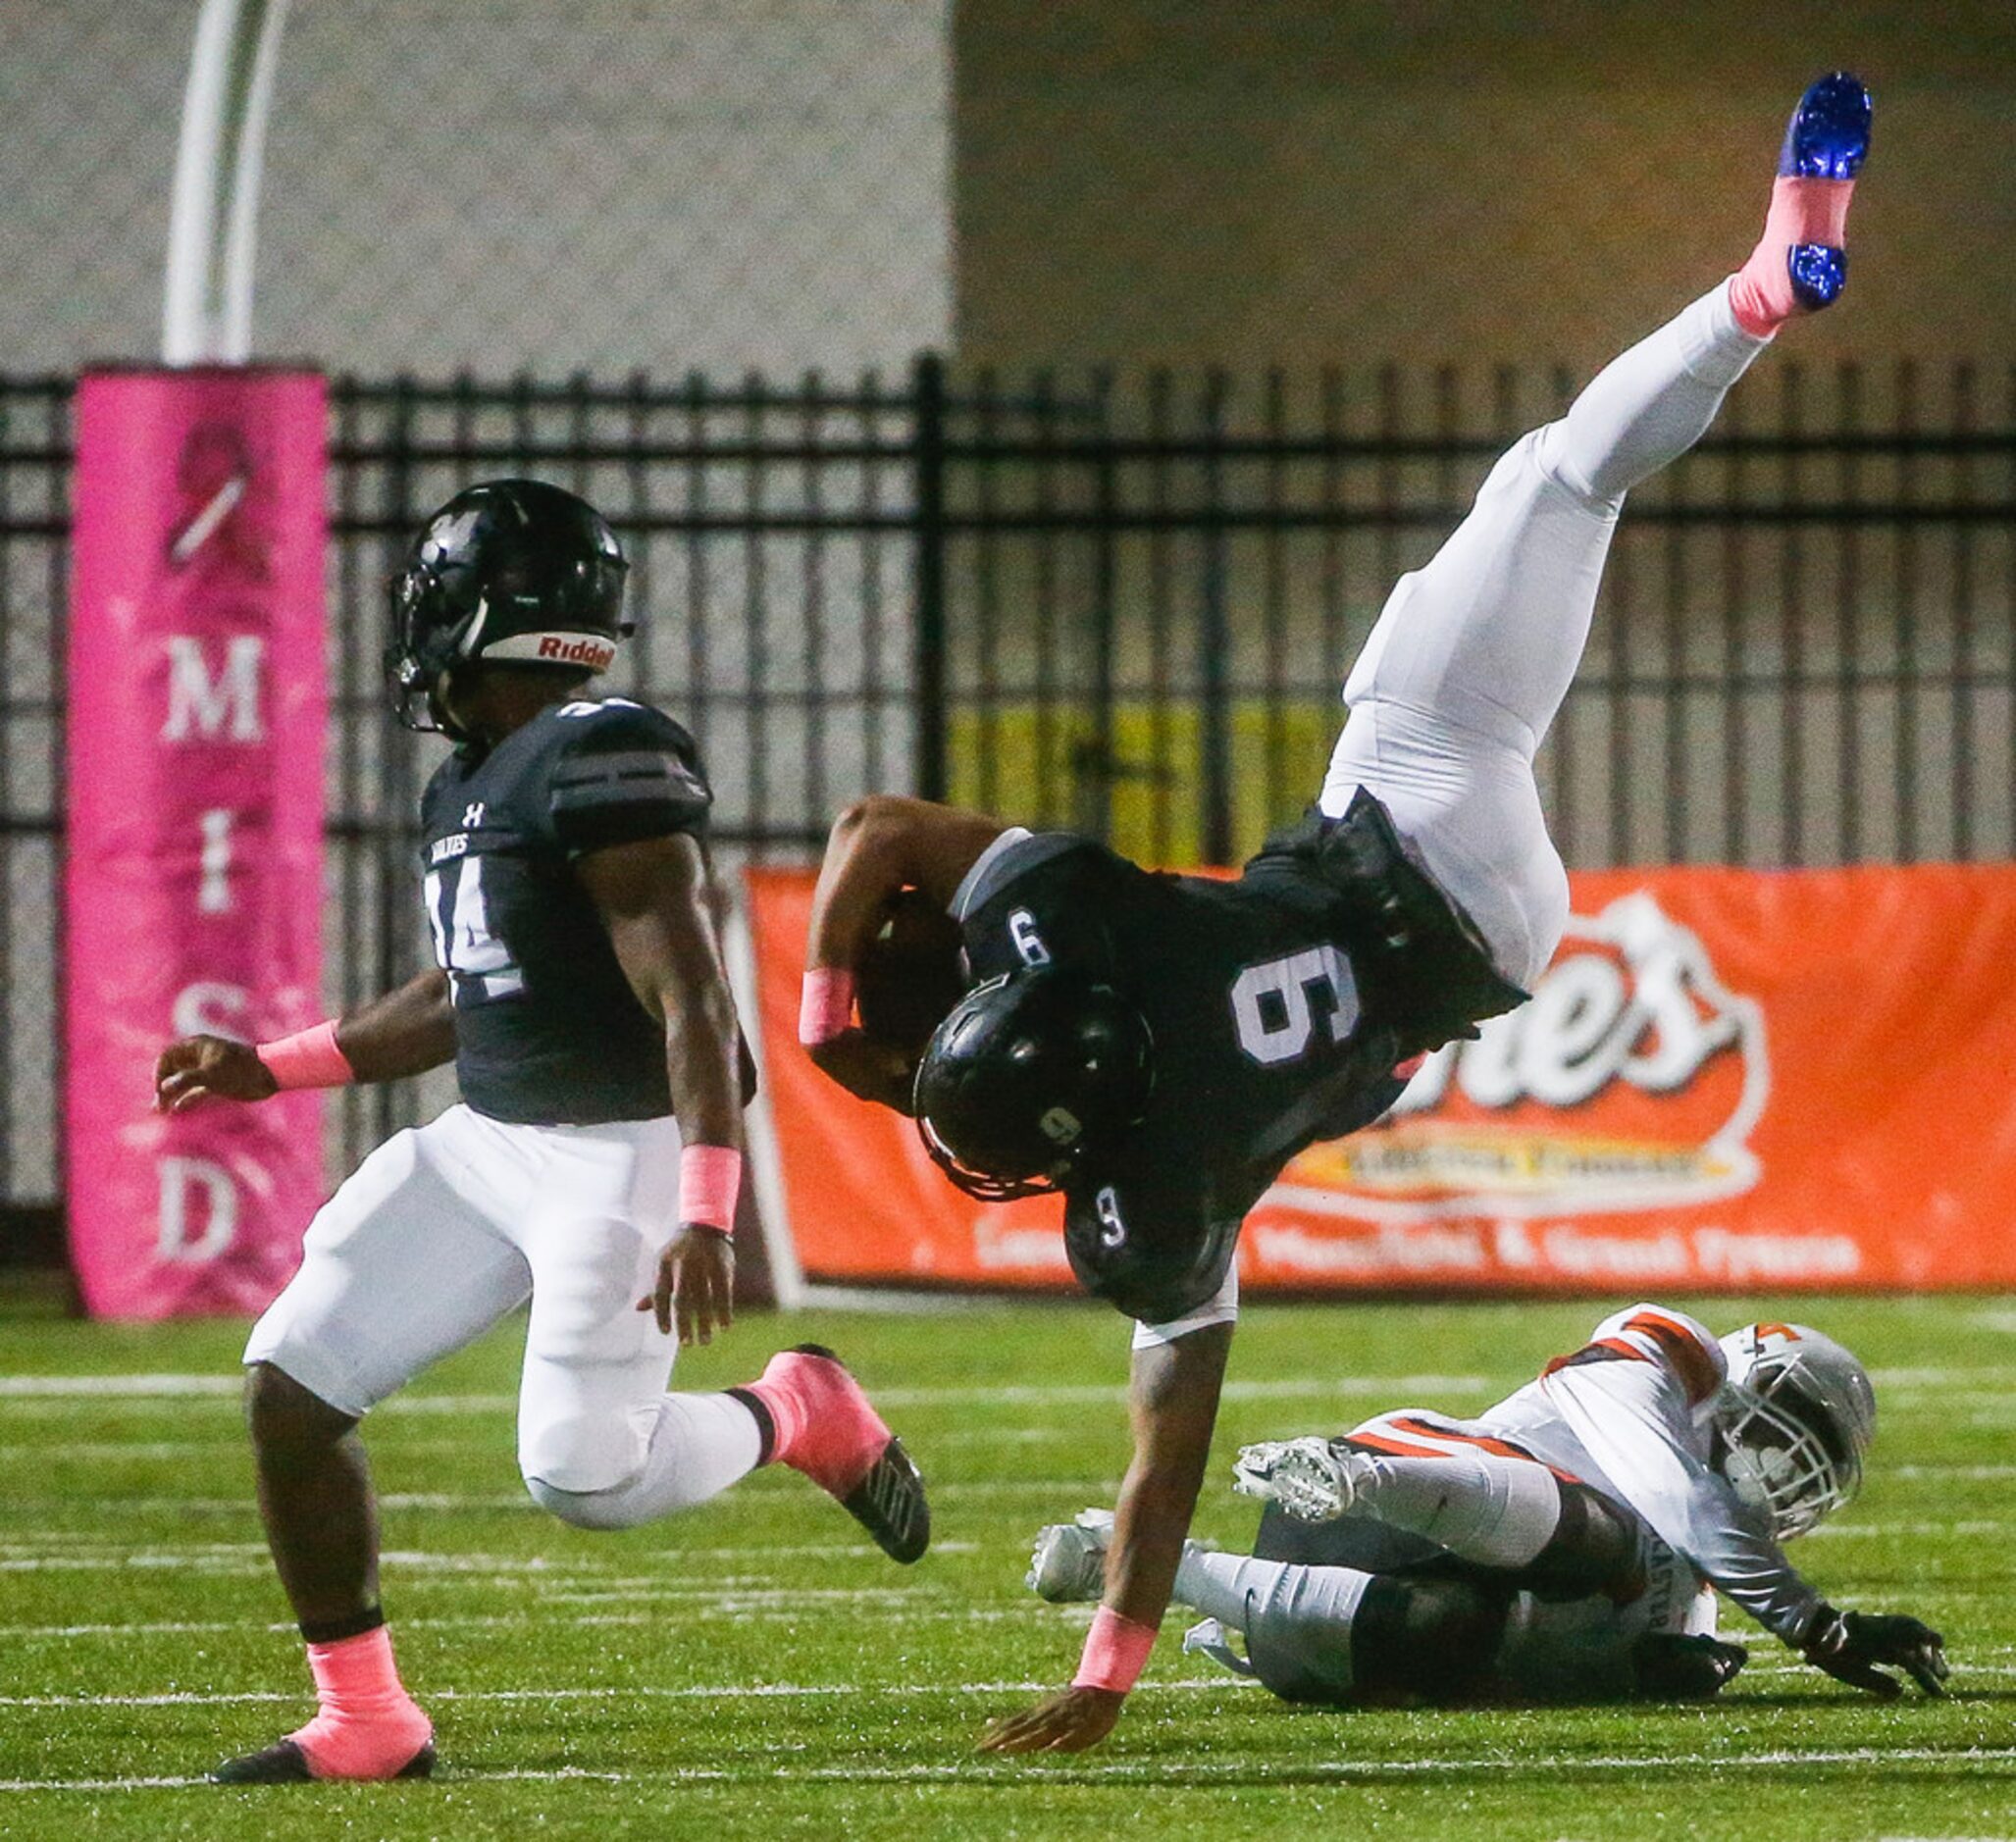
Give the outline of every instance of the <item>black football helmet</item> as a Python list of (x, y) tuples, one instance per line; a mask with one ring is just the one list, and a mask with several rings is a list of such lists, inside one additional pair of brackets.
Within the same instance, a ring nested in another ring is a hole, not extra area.
[(425, 523), (404, 569), (389, 582), (392, 639), (384, 663), (395, 713), (407, 727), (461, 736), (440, 700), (442, 677), (479, 659), (546, 666), (594, 674), (606, 670), (633, 627), (620, 613), (627, 561), (608, 523), (585, 500), (547, 482), (511, 479), (477, 484), (452, 497)]
[(1105, 1151), (1143, 1116), (1153, 1083), (1153, 1044), (1142, 1013), (1111, 987), (1068, 969), (1046, 965), (1003, 975), (970, 991), (935, 1030), (918, 1065), (913, 1093), (918, 1127), (932, 1158), (960, 1189), (983, 1200), (1005, 1200), (1056, 1189), (1077, 1158)]

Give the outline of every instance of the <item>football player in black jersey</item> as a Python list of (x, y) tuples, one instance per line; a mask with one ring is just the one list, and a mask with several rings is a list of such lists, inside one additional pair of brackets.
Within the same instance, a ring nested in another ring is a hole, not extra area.
[(740, 1034), (710, 911), (705, 828), (710, 796), (691, 736), (661, 712), (629, 698), (585, 695), (624, 640), (622, 550), (593, 507), (549, 484), (506, 480), (469, 487), (429, 520), (392, 590), (395, 639), (387, 669), (401, 719), (455, 742), (422, 796), (424, 895), (439, 965), (393, 993), (297, 1035), (256, 1047), (205, 1035), (172, 1044), (159, 1059), (156, 1104), (177, 1111), (212, 1098), (253, 1102), (286, 1087), (398, 1079), (454, 1060), (463, 1102), (376, 1151), (314, 1218), (298, 1274), (254, 1328), (244, 1356), (260, 1507), (279, 1570), (308, 1647), (321, 1712), (288, 1738), (218, 1768), (227, 1783), (427, 1775), (435, 1760), (431, 1722), (400, 1683), (379, 1603), (377, 1512), (357, 1422), (370, 1407), (531, 1298), (519, 1417), (519, 1464), (536, 1501), (582, 1528), (627, 1527), (707, 1500), (762, 1462), (789, 1463), (838, 1498), (897, 1561), (915, 1561), (929, 1541), (918, 1473), (840, 1361), (813, 1346), (776, 1356), (756, 1382), (712, 1396), (665, 1392), (677, 1343), (705, 1342), (732, 1321), (733, 1229), (752, 1067)]
[[(1432, 560), (1397, 584), (1344, 688), (1350, 713), (1316, 807), (1226, 882), (1150, 874), (1087, 839), (1025, 832), (976, 814), (891, 796), (857, 804), (835, 827), (815, 898), (801, 1033), (818, 1065), (857, 1095), (916, 1112), (928, 1148), (954, 1183), (983, 1199), (1061, 1190), (1066, 1253), (1081, 1283), (1137, 1320), (1132, 1385), (1135, 1455), (1117, 1502), (1101, 1608), (1073, 1685), (991, 1730), (996, 1750), (1082, 1749), (1109, 1733), (1163, 1618), (1202, 1475), (1237, 1305), (1233, 1256), (1242, 1218), (1298, 1150), (1369, 1124), (1394, 1102), (1413, 1060), (1521, 1002), (1548, 963), (1568, 918), (1568, 882), (1541, 812), (1531, 763), (1582, 654), (1605, 556), (1627, 490), (1691, 446), (1784, 320), (1829, 305), (1842, 291), (1846, 202), (1869, 142), (1870, 97), (1858, 79), (1836, 73), (1810, 87), (1788, 125), (1765, 233), (1746, 267), (1604, 369), (1563, 417), (1517, 441), (1488, 475), (1469, 515)], [(972, 986), (924, 1048), (871, 1025), (872, 949), (906, 890), (943, 905), (956, 925)]]

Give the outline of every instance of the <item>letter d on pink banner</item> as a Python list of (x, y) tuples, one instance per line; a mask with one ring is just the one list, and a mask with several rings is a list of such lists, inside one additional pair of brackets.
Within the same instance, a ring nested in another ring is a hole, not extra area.
[(68, 814), (66, 904), (66, 1198), (74, 1261), (89, 1311), (119, 1318), (258, 1310), (297, 1265), (303, 1228), (325, 1193), (320, 1096), (293, 1092), (251, 1106), (213, 1100), (172, 1120), (151, 1111), (154, 1058), (173, 1037), (201, 1032), (255, 1041), (300, 1028), (320, 1014), (325, 732), (325, 385), (319, 374), (221, 368), (87, 373), (78, 385), (74, 557), (68, 658)]

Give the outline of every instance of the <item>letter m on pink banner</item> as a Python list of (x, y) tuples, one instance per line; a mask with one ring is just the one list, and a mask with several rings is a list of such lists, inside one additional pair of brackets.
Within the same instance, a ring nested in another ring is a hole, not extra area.
[(151, 1111), (152, 1065), (168, 1040), (200, 1031), (254, 1041), (295, 1030), (319, 1017), (326, 704), (324, 606), (326, 395), (319, 374), (220, 368), (86, 373), (77, 390), (74, 552), (68, 655), (65, 1096), (66, 1202), (74, 1261), (89, 1311), (118, 1318), (258, 1310), (297, 1265), (302, 1232), (325, 1191), (319, 1095), (293, 1092), (252, 1106), (211, 1101), (172, 1120)]

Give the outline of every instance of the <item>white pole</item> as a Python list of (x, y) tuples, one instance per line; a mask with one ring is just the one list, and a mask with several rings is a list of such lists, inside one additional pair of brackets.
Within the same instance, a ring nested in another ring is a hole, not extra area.
[(191, 58), (174, 185), (164, 295), (163, 359), (169, 365), (242, 364), (250, 358), (256, 220), (264, 136), (287, 0), (203, 0)]
[(763, 1060), (756, 951), (747, 910), (748, 891), (739, 880), (723, 882), (731, 891), (720, 938), (737, 1010), (750, 1022), (747, 1038), (758, 1068), (757, 1093), (744, 1116), (750, 1168), (777, 1307), (786, 1311), (805, 1305), (807, 1288), (791, 1229), (776, 1120), (769, 1101), (769, 1087)]

